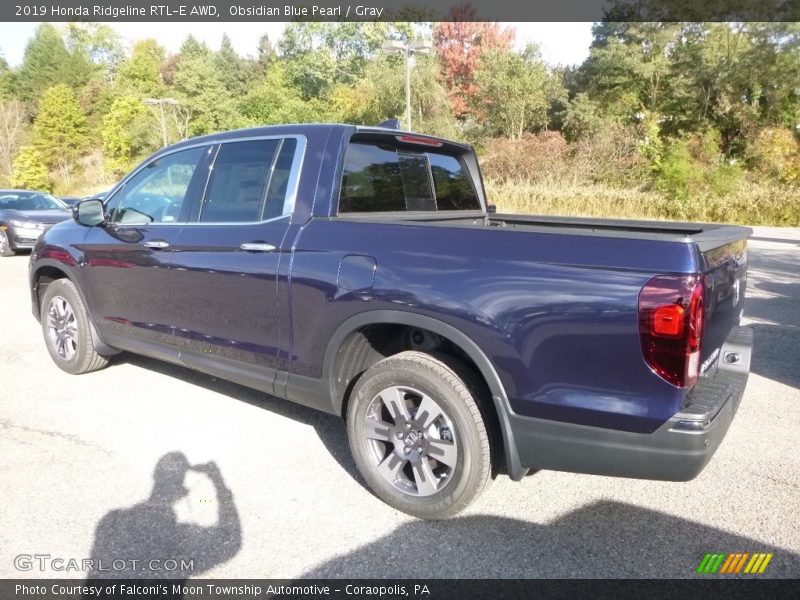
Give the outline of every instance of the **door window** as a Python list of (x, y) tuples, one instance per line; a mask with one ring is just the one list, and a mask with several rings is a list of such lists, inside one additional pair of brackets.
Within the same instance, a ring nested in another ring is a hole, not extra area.
[(200, 222), (213, 223), (247, 223), (258, 222), (284, 215), (288, 184), (297, 144), (293, 138), (233, 142), (222, 144), (215, 160), (211, 176), (199, 217)]
[(110, 220), (115, 223), (127, 224), (174, 223), (187, 222), (184, 208), (188, 208), (188, 190), (198, 164), (207, 148), (198, 147), (173, 153), (159, 158), (150, 163), (127, 181), (123, 188), (119, 190), (111, 200)]

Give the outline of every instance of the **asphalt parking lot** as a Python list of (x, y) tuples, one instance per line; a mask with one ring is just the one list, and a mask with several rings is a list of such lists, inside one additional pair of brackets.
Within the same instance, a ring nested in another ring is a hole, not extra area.
[[(701, 476), (689, 483), (649, 482), (541, 471), (518, 483), (500, 477), (469, 511), (449, 522), (419, 522), (382, 504), (362, 484), (348, 451), (344, 428), (338, 419), (185, 369), (123, 354), (105, 370), (77, 377), (64, 374), (51, 361), (29, 307), (26, 254), (0, 260), (0, 460), (0, 577), (83, 577), (87, 572), (56, 570), (50, 561), (124, 555), (195, 561), (181, 576), (278, 578), (321, 577), (691, 577), (706, 552), (772, 552), (775, 556), (763, 576), (800, 578), (800, 229), (758, 229), (751, 242), (746, 318), (757, 334), (753, 370), (742, 406), (721, 448)], [(219, 513), (211, 477), (191, 470), (184, 483), (190, 493), (174, 504), (163, 478), (174, 480), (182, 454), (194, 465), (214, 461), (232, 497)], [(44, 570), (34, 561), (29, 571), (15, 556), (50, 555)], [(154, 486), (154, 470), (158, 463), (161, 484)]]

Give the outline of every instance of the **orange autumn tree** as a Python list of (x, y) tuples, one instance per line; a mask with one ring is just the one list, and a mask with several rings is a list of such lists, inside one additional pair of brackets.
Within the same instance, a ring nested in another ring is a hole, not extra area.
[(502, 29), (498, 23), (477, 21), (477, 15), (472, 5), (466, 4), (452, 10), (449, 21), (438, 23), (433, 30), (433, 41), (435, 50), (441, 62), (443, 74), (454, 112), (459, 117), (463, 117), (472, 112), (475, 105), (474, 99), (478, 91), (474, 78), (474, 74), (484, 53), (494, 50), (499, 51), (510, 51), (515, 31), (509, 28)]

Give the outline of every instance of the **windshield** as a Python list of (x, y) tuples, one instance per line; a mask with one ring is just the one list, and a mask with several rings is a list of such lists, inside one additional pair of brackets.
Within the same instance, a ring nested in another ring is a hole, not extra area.
[(0, 209), (27, 211), (33, 211), (63, 209), (67, 208), (64, 203), (47, 193), (33, 192), (0, 192)]

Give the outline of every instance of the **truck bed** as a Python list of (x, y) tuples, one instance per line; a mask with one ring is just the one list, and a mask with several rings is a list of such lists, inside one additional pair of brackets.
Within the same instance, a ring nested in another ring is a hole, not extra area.
[(551, 234), (588, 235), (631, 239), (688, 242), (696, 243), (701, 253), (749, 237), (752, 233), (752, 229), (740, 226), (708, 223), (687, 223), (683, 222), (548, 216), (512, 214), (492, 214), (474, 213), (448, 214), (424, 212), (420, 213), (395, 213), (383, 215), (379, 213), (351, 214), (338, 218), (384, 222), (407, 222), (440, 226), (483, 227), (497, 227)]

